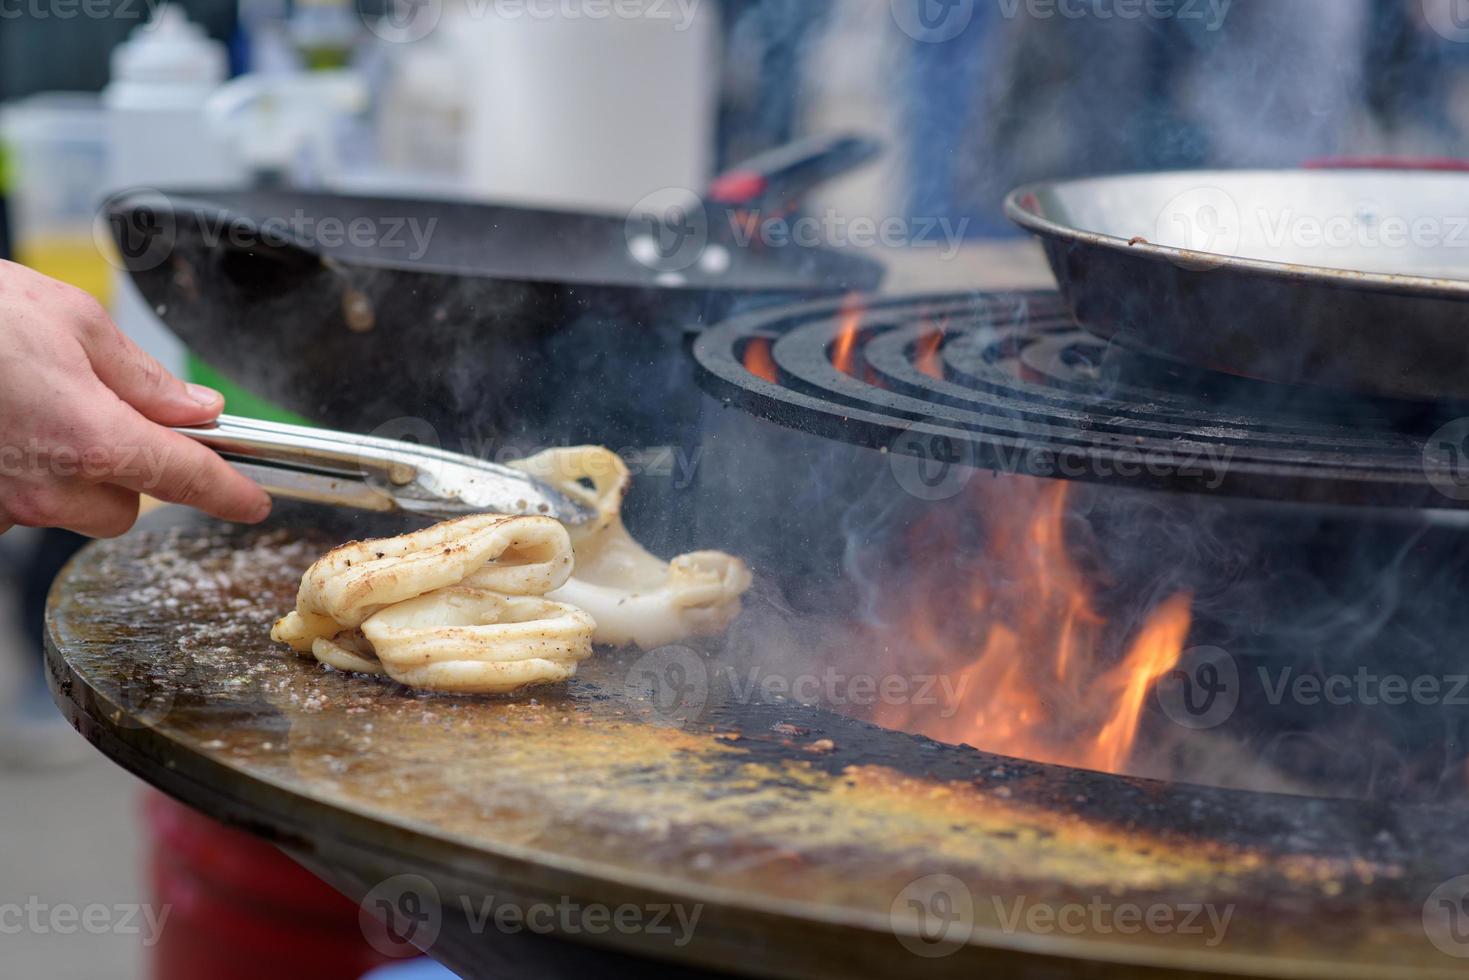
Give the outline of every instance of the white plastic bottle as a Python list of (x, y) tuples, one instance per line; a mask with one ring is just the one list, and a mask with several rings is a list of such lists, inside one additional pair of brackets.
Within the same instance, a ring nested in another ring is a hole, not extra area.
[[(243, 184), (246, 174), (205, 123), (204, 104), (225, 81), (229, 70), (225, 46), (209, 38), (180, 8), (167, 4), (159, 7), (147, 24), (137, 29), (112, 53), (110, 82), (102, 94), (108, 129), (108, 193), (135, 188), (164, 189), (208, 189)], [(131, 337), (176, 373), (183, 371), (183, 347), (163, 326), (122, 271), (118, 272), (113, 297), (113, 317)]]

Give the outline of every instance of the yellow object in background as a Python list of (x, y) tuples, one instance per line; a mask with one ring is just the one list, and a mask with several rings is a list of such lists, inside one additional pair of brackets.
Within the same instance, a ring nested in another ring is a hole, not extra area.
[(100, 251), (91, 234), (69, 233), (52, 233), (25, 236), (15, 243), (16, 261), (42, 274), (85, 290), (105, 305), (110, 301), (112, 286), (112, 267)]
[(107, 184), (106, 115), (95, 93), (43, 93), (0, 106), (0, 135), (4, 160), (0, 168), (10, 220), (11, 246), (15, 260), (39, 272), (81, 288), (105, 303), (111, 297), (111, 265), (93, 235), (102, 190)]

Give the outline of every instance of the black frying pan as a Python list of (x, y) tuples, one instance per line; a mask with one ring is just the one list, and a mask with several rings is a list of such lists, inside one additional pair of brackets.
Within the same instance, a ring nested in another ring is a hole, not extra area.
[(873, 142), (844, 136), (817, 139), (757, 158), (713, 184), (704, 204), (673, 192), (655, 196), (635, 218), (451, 201), (346, 196), (278, 190), (195, 193), (134, 192), (112, 199), (107, 212), (125, 262), (145, 297), (194, 352), (240, 385), (320, 424), (360, 431), (409, 415), (477, 445), (445, 447), (478, 453), (532, 443), (593, 441), (618, 447), (692, 443), (699, 397), (685, 343), (688, 333), (755, 305), (826, 293), (872, 290), (884, 269), (869, 259), (802, 244), (741, 244), (735, 226), (750, 215), (784, 212), (810, 185), (873, 156)]

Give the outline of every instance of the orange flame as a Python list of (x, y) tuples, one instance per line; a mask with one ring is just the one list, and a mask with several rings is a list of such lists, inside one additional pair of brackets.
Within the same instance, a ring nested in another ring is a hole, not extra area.
[[(1129, 644), (1095, 611), (1088, 581), (1068, 551), (1065, 533), (1069, 484), (1012, 477), (980, 481), (972, 491), (914, 527), (909, 543), (914, 574), (882, 618), (887, 625), (874, 637), (889, 654), (890, 671), (947, 674), (953, 701), (937, 712), (931, 706), (883, 705), (873, 719), (880, 724), (1015, 757), (1111, 772), (1126, 771), (1148, 695), (1155, 682), (1178, 663), (1191, 623), (1191, 595), (1179, 592), (1153, 609)], [(955, 550), (965, 528), (980, 531), (984, 544), (982, 559), (966, 562)]]
[(778, 383), (778, 370), (772, 354), (772, 341), (764, 337), (756, 337), (749, 341), (743, 352), (743, 365), (749, 372), (762, 379), (771, 383)]
[(930, 377), (940, 380), (944, 380), (944, 371), (940, 353), (940, 349), (945, 335), (946, 325), (940, 324), (924, 334), (918, 342), (915, 352), (915, 365), (920, 372)]
[(849, 297), (843, 304), (839, 313), (839, 331), (832, 349), (832, 358), (834, 366), (842, 373), (852, 375), (854, 371), (856, 341), (862, 321), (863, 311), (861, 305), (853, 298)]

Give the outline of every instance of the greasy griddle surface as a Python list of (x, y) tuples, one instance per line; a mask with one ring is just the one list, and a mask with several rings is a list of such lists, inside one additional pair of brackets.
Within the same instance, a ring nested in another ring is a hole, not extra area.
[[(1463, 814), (1450, 807), (1398, 808), (1172, 786), (1028, 764), (881, 729), (793, 703), (741, 703), (712, 670), (707, 703), (691, 717), (673, 718), (650, 696), (641, 655), (600, 650), (572, 684), (511, 698), (420, 696), (391, 683), (333, 672), (270, 642), (270, 622), (290, 608), (301, 571), (335, 541), (278, 528), (250, 532), (205, 525), (133, 536), (88, 547), (57, 583), (50, 606), (50, 667), (59, 703), (99, 747), (150, 780), (208, 810), (322, 854), (346, 840), (391, 856), (390, 867), (451, 868), (456, 888), (503, 888), (527, 898), (579, 892), (584, 900), (671, 898), (705, 903), (703, 924), (688, 947), (650, 951), (731, 969), (784, 963), (802, 973), (862, 969), (895, 975), (964, 975), (1000, 956), (1073, 956), (1244, 973), (1332, 976), (1458, 972), (1424, 937), (1422, 905), (1436, 885), (1469, 869)], [(1064, 903), (1234, 907), (1224, 941), (1206, 946), (1204, 934), (1005, 928), (1016, 902), (1057, 908)], [(937, 960), (905, 952), (892, 931), (916, 926), (899, 894), (917, 878), (941, 873), (959, 878), (972, 896), (974, 929), (968, 948)], [(740, 930), (759, 928), (758, 945)], [(637, 948), (640, 938), (608, 940)]]

